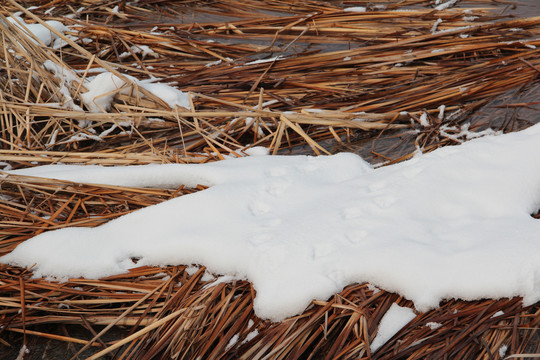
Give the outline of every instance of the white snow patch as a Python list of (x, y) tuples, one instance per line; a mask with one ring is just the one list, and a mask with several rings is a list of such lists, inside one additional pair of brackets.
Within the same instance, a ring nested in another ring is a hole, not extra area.
[(243, 150), (243, 152), (250, 156), (260, 156), (269, 155), (269, 149), (261, 146), (256, 146), (254, 147), (253, 147)]
[(226, 351), (230, 349), (232, 347), (237, 343), (239, 338), (239, 334), (235, 334), (230, 340), (226, 346)]
[[(179, 264), (203, 264), (211, 273), (251, 280), (256, 291), (254, 309), (260, 317), (278, 320), (301, 312), (315, 299), (325, 299), (349, 284), (368, 282), (412, 300), (419, 311), (425, 311), (450, 298), (472, 299), (523, 296), (526, 304), (540, 300), (540, 222), (529, 215), (540, 209), (540, 164), (534, 157), (540, 150), (540, 124), (518, 133), (485, 137), (417, 156), (408, 161), (376, 169), (354, 154), (343, 153), (332, 156), (265, 156), (245, 157), (204, 164), (173, 164), (117, 167), (49, 165), (17, 170), (10, 173), (68, 180), (85, 183), (172, 188), (202, 184), (211, 188), (136, 211), (95, 228), (67, 228), (45, 232), (20, 244), (13, 252), (1, 258), (1, 262), (33, 268), (34, 276), (98, 278), (126, 272), (133, 266)], [(136, 265), (131, 261), (131, 257), (141, 258)]]
[(401, 307), (394, 302), (382, 318), (379, 324), (377, 334), (370, 346), (371, 352), (375, 352), (389, 340), (416, 316), (413, 310), (407, 307)]
[[(459, 128), (456, 126), (442, 125), (439, 130), (441, 136), (448, 138), (460, 143), (464, 141), (491, 135), (499, 135), (503, 133), (500, 131), (495, 131), (489, 128), (478, 132), (469, 131), (470, 123), (466, 123), (468, 124), (464, 124)], [(453, 131), (455, 133), (449, 133)]]
[(248, 65), (252, 65), (256, 64), (272, 62), (273, 61), (277, 61), (281, 60), (285, 58), (284, 56), (277, 56), (275, 57), (271, 57), (273, 58), (255, 60), (244, 64), (244, 66)]
[(427, 325), (426, 326), (430, 328), (432, 330), (434, 330), (442, 326), (442, 324), (435, 322), (429, 322), (425, 324)]
[[(33, 24), (26, 23), (21, 17), (15, 14), (7, 18), (8, 21), (16, 26), (24, 32), (34, 43), (38, 44), (38, 42), (33, 39), (31, 35), (32, 35), (45, 45), (48, 46), (55, 40), (58, 39), (58, 36), (47, 28), (47, 27), (39, 23)], [(68, 29), (64, 24), (58, 21), (54, 20), (44, 21), (48, 26), (61, 33), (65, 33)]]
[(438, 117), (439, 120), (443, 120), (444, 118), (446, 107), (445, 105), (440, 105), (438, 108), (439, 112)]
[(500, 358), (503, 359), (504, 359), (505, 356), (507, 351), (508, 347), (507, 345), (502, 345), (499, 349), (498, 351), (499, 353)]
[(140, 54), (143, 59), (147, 57), (147, 56), (151, 56), (155, 58), (159, 58), (159, 54), (158, 54), (152, 50), (149, 46), (145, 45), (134, 45), (130, 47), (131, 51), (125, 52), (119, 55), (119, 59), (123, 59), (133, 55), (131, 54)]
[(428, 114), (425, 112), (423, 112), (420, 117), (419, 120), (421, 126), (426, 127), (430, 126), (430, 124), (428, 120)]
[(366, 12), (366, 7), (360, 6), (356, 7), (352, 7), (344, 8), (343, 11), (348, 12)]
[(56, 78), (60, 80), (59, 86), (60, 85), (59, 91), (64, 97), (63, 107), (76, 110), (78, 111), (82, 111), (81, 107), (75, 104), (73, 99), (68, 88), (72, 86), (72, 82), (79, 80), (75, 73), (66, 67), (57, 64), (50, 60), (46, 60), (43, 64), (44, 68), (53, 74)]
[(245, 338), (242, 342), (242, 344), (244, 344), (250, 341), (256, 337), (259, 333), (257, 329), (254, 329), (254, 330), (247, 334)]
[(368, 283), (367, 285), (368, 289), (372, 291), (374, 295), (375, 294), (376, 294), (380, 292), (380, 289), (373, 285)]
[(436, 33), (438, 25), (444, 21), (440, 18), (438, 18), (433, 25), (431, 29), (431, 32), (432, 34)]
[(453, 6), (457, 3), (458, 0), (450, 0), (445, 3), (443, 3), (435, 7), (435, 11), (436, 10), (440, 11), (445, 10)]
[[(110, 107), (115, 94), (119, 92), (123, 94), (129, 94), (134, 91), (133, 86), (128, 84), (117, 76), (109, 72), (102, 72), (85, 85), (89, 91), (81, 95), (81, 99), (87, 106), (90, 112), (98, 113), (107, 111)], [(154, 79), (144, 80), (140, 80), (127, 75), (123, 75), (134, 84), (142, 87), (160, 98), (172, 108), (179, 106), (186, 108), (190, 107), (189, 98), (187, 94), (169, 85), (160, 83), (153, 83)]]

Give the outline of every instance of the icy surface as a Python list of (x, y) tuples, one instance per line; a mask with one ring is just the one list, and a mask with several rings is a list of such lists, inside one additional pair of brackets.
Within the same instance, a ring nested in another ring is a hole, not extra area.
[[(11, 173), (112, 185), (169, 187), (207, 185), (209, 189), (181, 197), (131, 213), (96, 228), (67, 228), (43, 233), (21, 244), (10, 254), (0, 258), (0, 262), (32, 267), (36, 276), (97, 278), (125, 272), (136, 265), (202, 264), (212, 272), (252, 281), (256, 290), (255, 311), (261, 317), (276, 320), (302, 312), (312, 299), (325, 299), (349, 284), (367, 282), (409, 298), (420, 312), (436, 307), (443, 298), (473, 299), (524, 296), (526, 304), (540, 299), (540, 221), (529, 216), (540, 208), (540, 162), (535, 158), (540, 151), (540, 124), (521, 132), (475, 139), (458, 146), (446, 147), (399, 164), (375, 169), (356, 155), (345, 153), (332, 156), (253, 156), (198, 165), (179, 165), (175, 164), (117, 167), (54, 165), (18, 170)], [(141, 259), (135, 265), (130, 257)]]
[(379, 324), (377, 334), (370, 346), (370, 351), (375, 352), (396, 334), (400, 330), (416, 316), (412, 309), (405, 307), (401, 307), (394, 303), (391, 306), (382, 318)]

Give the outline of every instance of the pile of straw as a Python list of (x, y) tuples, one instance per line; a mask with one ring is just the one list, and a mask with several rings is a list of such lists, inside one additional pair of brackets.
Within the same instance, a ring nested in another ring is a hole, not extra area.
[[(0, 9), (1, 40), (4, 51), (0, 52), (0, 163), (11, 168), (60, 163), (119, 165), (158, 163), (199, 163), (223, 159), (224, 155), (241, 156), (248, 147), (265, 146), (274, 154), (297, 153), (327, 154), (350, 148), (354, 141), (370, 141), (367, 150), (372, 159), (393, 162), (408, 159), (418, 148), (427, 151), (461, 142), (461, 129), (480, 130), (497, 124), (477, 120), (477, 112), (498, 98), (496, 117), (504, 118), (510, 109), (533, 107), (538, 103), (512, 100), (500, 104), (505, 95), (537, 88), (540, 69), (540, 17), (504, 18), (486, 6), (490, 1), (476, 0), (474, 8), (437, 11), (428, 1), (412, 0), (373, 3), (347, 2), (347, 6), (367, 6), (367, 12), (344, 12), (335, 2), (266, 0), (194, 2), (151, 1), (139, 2), (84, 0), (81, 9), (72, 8), (69, 2), (6, 1)], [(501, 358), (505, 355), (538, 352), (538, 303), (524, 308), (520, 298), (469, 302), (453, 300), (428, 313), (421, 313), (373, 355), (368, 349), (383, 315), (393, 303), (413, 307), (407, 300), (364, 284), (353, 284), (326, 301), (315, 301), (302, 315), (274, 324), (256, 318), (252, 308), (254, 291), (248, 282), (220, 283), (202, 267), (172, 266), (164, 268), (139, 267), (126, 274), (98, 280), (74, 279), (62, 283), (31, 278), (31, 270), (0, 264), (0, 354), (15, 359), (23, 343), (32, 352), (63, 342), (69, 358), (111, 356), (120, 359), (403, 359)], [(83, 184), (11, 175), (0, 178), (0, 255), (8, 253), (21, 242), (44, 231), (70, 226), (97, 226), (126, 213), (198, 190), (130, 188)], [(130, 82), (125, 75), (143, 78), (155, 77), (190, 94), (190, 108), (172, 108), (157, 96), (134, 85), (129, 95), (116, 93), (110, 111), (93, 114), (81, 105), (80, 95), (85, 92), (85, 79), (95, 74), (102, 68)], [(27, 22), (45, 24), (46, 20), (59, 20), (72, 27), (68, 34), (56, 33), (67, 45), (56, 50), (38, 43), (5, 19), (19, 10)], [(536, 120), (506, 117), (495, 130), (514, 131)], [(49, 60), (78, 79), (67, 83), (44, 67)], [(144, 57), (134, 47), (149, 46), (153, 52)]]

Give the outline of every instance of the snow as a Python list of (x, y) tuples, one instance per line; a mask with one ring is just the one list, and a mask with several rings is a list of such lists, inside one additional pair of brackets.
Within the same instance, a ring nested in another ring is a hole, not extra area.
[(430, 126), (430, 124), (428, 120), (428, 114), (425, 112), (423, 112), (419, 119), (420, 124), (421, 126), (426, 127)]
[[(129, 94), (133, 91), (133, 87), (117, 76), (109, 72), (103, 72), (91, 79), (86, 85), (88, 91), (80, 95), (82, 100), (86, 105), (90, 112), (98, 113), (107, 111), (110, 107), (115, 94), (119, 92), (123, 94)], [(142, 87), (161, 99), (173, 109), (177, 106), (189, 108), (189, 98), (187, 94), (169, 85), (160, 83), (153, 83), (154, 79), (146, 80), (139, 80), (130, 76), (124, 75), (126, 79), (138, 86)]]
[(507, 345), (502, 345), (499, 349), (498, 351), (500, 359), (504, 359), (507, 351), (508, 347)]
[(226, 351), (228, 350), (238, 342), (239, 338), (239, 334), (235, 334), (230, 340), (226, 346)]
[[(38, 43), (30, 36), (31, 34), (35, 37), (41, 42), (48, 47), (54, 41), (59, 37), (49, 30), (46, 26), (39, 24), (29, 24), (24, 21), (21, 17), (16, 14), (12, 16), (7, 18), (8, 21), (16, 26), (25, 32), (31, 38), (34, 43)], [(68, 29), (64, 24), (58, 21), (54, 20), (45, 21), (46, 24), (57, 31), (64, 34)]]
[[(491, 135), (498, 135), (502, 132), (497, 132), (490, 128), (480, 131), (476, 131), (474, 132), (469, 130), (470, 123), (466, 123), (459, 127), (455, 126), (443, 125), (440, 128), (440, 135), (444, 137), (448, 138), (460, 143), (465, 140), (469, 140), (474, 139), (480, 137)], [(448, 132), (454, 132), (453, 134)]]
[(435, 34), (437, 32), (437, 28), (439, 24), (443, 22), (444, 21), (440, 18), (436, 20), (436, 21), (433, 25), (431, 31), (432, 34)]
[(440, 105), (438, 108), (439, 112), (438, 116), (438, 120), (441, 120), (441, 122), (444, 118), (446, 107), (445, 105)]
[(380, 289), (379, 289), (375, 286), (371, 284), (367, 284), (367, 288), (371, 291), (374, 293), (372, 294), (376, 294), (380, 292)]
[(145, 45), (134, 45), (130, 47), (131, 52), (125, 52), (119, 55), (119, 58), (122, 59), (132, 56), (132, 54), (142, 54), (143, 59), (150, 55), (151, 56), (155, 58), (159, 58), (159, 54), (158, 54), (152, 50), (149, 46)]
[(275, 57), (271, 57), (273, 58), (255, 60), (244, 64), (245, 66), (257, 64), (266, 63), (274, 61), (278, 61), (286, 58), (283, 56), (277, 56)]
[(430, 328), (432, 330), (434, 330), (442, 326), (442, 324), (435, 322), (429, 322), (425, 324), (427, 325), (426, 326)]
[(343, 11), (348, 12), (366, 12), (366, 7), (358, 6), (360, 7), (352, 7), (344, 8)]
[[(446, 147), (395, 165), (375, 168), (354, 154), (344, 153), (331, 156), (250, 156), (203, 164), (174, 164), (116, 167), (49, 165), (13, 171), (9, 173), (102, 184), (172, 188), (202, 184), (211, 188), (139, 210), (95, 228), (66, 228), (43, 233), (22, 243), (11, 253), (1, 258), (1, 262), (33, 268), (34, 275), (64, 279), (71, 277), (97, 278), (122, 273), (136, 266), (178, 264), (201, 264), (213, 273), (251, 281), (256, 291), (254, 308), (258, 316), (276, 321), (303, 311), (313, 299), (325, 299), (349, 284), (368, 282), (382, 289), (397, 293), (413, 301), (417, 310), (426, 311), (437, 306), (442, 299), (457, 298), (467, 300), (522, 296), (526, 305), (540, 299), (540, 222), (529, 215), (540, 209), (540, 163), (534, 157), (540, 150), (540, 124), (518, 133), (487, 136), (456, 146)], [(132, 256), (140, 259), (135, 265), (131, 260)]]
[(46, 60), (43, 64), (44, 68), (53, 74), (56, 78), (60, 80), (59, 85), (59, 91), (64, 97), (63, 107), (75, 110), (82, 110), (79, 106), (75, 104), (73, 99), (68, 88), (74, 82), (78, 81), (78, 77), (69, 69), (63, 66), (57, 64), (50, 60)]
[(243, 344), (248, 342), (255, 338), (259, 333), (257, 329), (254, 330), (247, 334), (243, 342), (241, 343)]
[(453, 6), (457, 3), (458, 0), (450, 0), (446, 2), (439, 5), (435, 7), (435, 10), (442, 11), (447, 9)]
[[(133, 87), (112, 73), (105, 71), (94, 77), (86, 80), (84, 84), (88, 91), (80, 95), (82, 101), (88, 108), (90, 112), (106, 112), (110, 107), (114, 96), (117, 92), (128, 94), (133, 91)], [(161, 99), (172, 108), (179, 107), (190, 108), (189, 98), (187, 94), (169, 85), (155, 82), (155, 79), (139, 80), (130, 76), (124, 75), (126, 79), (136, 86), (142, 87)], [(27, 24), (17, 13), (7, 19), (8, 21), (26, 32), (30, 37), (30, 33), (48, 47), (51, 43), (55, 49), (63, 47), (66, 43), (44, 25), (38, 24)], [(69, 86), (73, 81), (78, 79), (74, 72), (51, 61), (47, 60), (44, 64), (44, 68), (54, 74), (56, 78), (60, 79), (59, 92), (63, 95), (64, 99), (62, 106), (76, 110), (82, 110), (74, 101), (70, 94)], [(159, 55), (146, 45), (131, 46), (132, 53), (141, 54), (143, 58), (147, 56), (159, 57)], [(63, 33), (70, 29), (62, 23), (54, 20), (44, 22), (49, 26), (59, 32)], [(131, 55), (131, 53), (120, 54), (121, 58)]]
[(382, 318), (380, 322), (376, 337), (371, 344), (370, 347), (371, 352), (375, 352), (389, 340), (416, 316), (412, 309), (405, 307), (401, 307), (394, 303), (391, 306)]

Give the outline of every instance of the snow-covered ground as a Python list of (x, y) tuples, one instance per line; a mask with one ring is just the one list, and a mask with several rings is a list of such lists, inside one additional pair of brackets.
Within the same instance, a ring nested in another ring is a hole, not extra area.
[[(278, 320), (302, 312), (312, 299), (326, 299), (349, 283), (370, 282), (383, 289), (396, 292), (412, 300), (419, 312), (436, 307), (442, 299), (457, 297), (463, 299), (496, 298), (520, 295), (529, 303), (540, 299), (540, 222), (529, 215), (540, 208), (540, 163), (535, 159), (540, 150), (540, 124), (518, 133), (479, 138), (457, 146), (443, 148), (396, 165), (374, 168), (355, 154), (343, 153), (332, 156), (252, 156), (206, 164), (188, 165), (179, 164), (114, 167), (54, 165), (18, 170), (11, 173), (86, 182), (131, 186), (169, 187), (205, 185), (211, 188), (137, 211), (96, 228), (66, 228), (41, 234), (21, 244), (10, 254), (0, 258), (1, 262), (33, 267), (35, 276), (52, 276), (60, 279), (78, 276), (96, 278), (125, 272), (133, 266), (179, 264), (203, 264), (212, 272), (252, 281), (256, 290), (255, 311), (260, 317)], [(141, 258), (135, 265), (131, 257)]]

